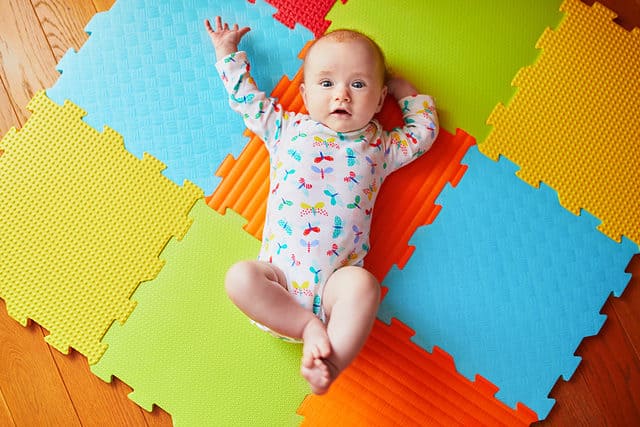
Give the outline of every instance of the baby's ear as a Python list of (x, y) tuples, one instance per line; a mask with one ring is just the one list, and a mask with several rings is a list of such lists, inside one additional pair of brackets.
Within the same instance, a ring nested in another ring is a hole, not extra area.
[(305, 106), (305, 108), (307, 104), (305, 88), (305, 84), (303, 83), (301, 83), (299, 87), (299, 89), (303, 102)]
[(388, 91), (388, 88), (385, 84), (382, 88), (382, 89), (379, 102), (376, 111), (376, 113), (380, 112), (381, 110), (387, 95)]

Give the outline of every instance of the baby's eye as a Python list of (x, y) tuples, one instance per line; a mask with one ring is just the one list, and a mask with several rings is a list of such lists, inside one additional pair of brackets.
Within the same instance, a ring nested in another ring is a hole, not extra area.
[(352, 83), (352, 87), (359, 89), (364, 88), (366, 86), (364, 82), (360, 81), (355, 81)]
[(326, 88), (328, 88), (332, 86), (332, 82), (328, 80), (323, 80), (320, 82), (320, 86)]

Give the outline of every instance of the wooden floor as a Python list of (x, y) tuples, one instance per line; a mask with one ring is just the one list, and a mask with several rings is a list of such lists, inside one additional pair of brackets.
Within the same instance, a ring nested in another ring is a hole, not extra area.
[[(35, 324), (24, 328), (7, 316), (4, 304), (0, 299), (0, 426), (82, 425), (119, 426), (171, 426), (171, 417), (158, 408), (149, 414), (128, 400), (129, 387), (117, 381), (108, 385), (89, 372), (86, 358), (76, 353), (66, 357), (45, 344), (43, 338), (48, 333)], [(609, 298), (601, 312), (609, 317), (599, 335), (585, 339), (576, 353), (584, 359), (569, 382), (559, 380), (550, 395), (558, 402), (543, 425), (627, 426), (640, 425), (640, 254), (630, 261), (628, 271), (633, 273), (633, 278), (621, 298)], [(96, 12), (107, 10), (115, 0), (0, 0), (0, 137), (12, 126), (22, 127), (30, 114), (24, 108), (37, 90), (51, 87), (57, 78), (56, 65), (69, 47), (79, 49), (87, 37), (82, 28)], [(627, 29), (640, 25), (640, 0), (606, 0), (601, 2), (619, 14), (619, 23)]]

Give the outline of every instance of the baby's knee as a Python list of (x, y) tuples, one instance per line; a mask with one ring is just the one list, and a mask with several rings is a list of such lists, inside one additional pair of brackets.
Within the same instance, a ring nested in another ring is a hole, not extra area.
[(235, 301), (239, 296), (244, 295), (250, 292), (250, 288), (254, 282), (257, 272), (256, 273), (257, 268), (251, 261), (240, 261), (230, 267), (225, 276), (225, 289), (230, 298)]
[(350, 294), (351, 297), (364, 301), (378, 302), (380, 298), (380, 286), (378, 281), (372, 274), (362, 267), (349, 266), (337, 271), (344, 273), (344, 280), (341, 286), (343, 287), (344, 292)]

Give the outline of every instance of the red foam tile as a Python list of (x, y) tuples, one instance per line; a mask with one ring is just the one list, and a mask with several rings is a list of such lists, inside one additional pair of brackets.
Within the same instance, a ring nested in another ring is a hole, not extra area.
[[(293, 29), (297, 22), (312, 31), (316, 38), (325, 33), (330, 24), (325, 18), (337, 0), (267, 0), (265, 1), (278, 9), (278, 12), (272, 16), (289, 28)], [(255, 3), (255, 0), (247, 0), (251, 3)], [(344, 5), (348, 0), (341, 0)]]

